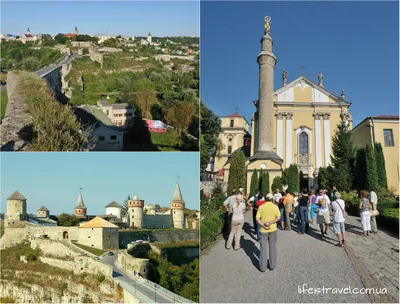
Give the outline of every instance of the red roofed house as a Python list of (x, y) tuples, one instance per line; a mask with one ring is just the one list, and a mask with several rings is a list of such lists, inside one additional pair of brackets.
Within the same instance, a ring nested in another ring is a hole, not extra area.
[(66, 36), (64, 37), (71, 38), (71, 39), (77, 36), (78, 34), (78, 30), (76, 26), (75, 28), (74, 33), (69, 33), (63, 35)]

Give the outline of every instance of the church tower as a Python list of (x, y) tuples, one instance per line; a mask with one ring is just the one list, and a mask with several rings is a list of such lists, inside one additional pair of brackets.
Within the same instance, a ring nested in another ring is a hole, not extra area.
[(173, 198), (170, 205), (173, 223), (174, 228), (178, 228), (183, 229), (185, 228), (185, 214), (184, 216), (185, 203), (182, 197), (181, 191), (180, 188), (179, 183), (177, 183), (176, 186)]
[(81, 191), (78, 197), (77, 204), (74, 209), (74, 214), (79, 217), (85, 217), (86, 215), (87, 209), (85, 205), (83, 199)]
[(78, 31), (77, 27), (75, 27), (74, 32), (75, 35), (78, 35)]
[(257, 109), (254, 120), (255, 124), (255, 132), (254, 155), (253, 154), (250, 161), (261, 160), (270, 160), (277, 164), (282, 164), (282, 160), (276, 153), (273, 146), (274, 132), (273, 126), (274, 114), (273, 96), (274, 92), (274, 67), (276, 63), (276, 58), (272, 50), (273, 41), (270, 35), (270, 28), (271, 18), (267, 16), (265, 19), (265, 31), (261, 41), (261, 51), (256, 58), (259, 65), (259, 100), (254, 102)]
[(152, 37), (150, 32), (149, 31), (147, 38), (147, 42), (150, 43), (152, 42)]
[(128, 200), (128, 217), (129, 215), (128, 222), (129, 226), (133, 226), (137, 228), (143, 228), (143, 214), (144, 200), (140, 200), (138, 196), (134, 196), (132, 200)]

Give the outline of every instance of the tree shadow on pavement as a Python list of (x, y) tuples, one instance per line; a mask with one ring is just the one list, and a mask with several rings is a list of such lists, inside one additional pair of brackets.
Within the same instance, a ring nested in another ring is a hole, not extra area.
[(252, 229), (253, 227), (247, 222), (245, 222), (243, 226), (243, 228), (244, 232), (248, 234), (253, 240), (257, 241), (257, 239), (253, 234)]
[(256, 246), (254, 242), (250, 240), (245, 239), (243, 240), (242, 241), (242, 248), (246, 254), (250, 259), (251, 260), (253, 265), (258, 269), (259, 267), (259, 258), (260, 252), (258, 248)]

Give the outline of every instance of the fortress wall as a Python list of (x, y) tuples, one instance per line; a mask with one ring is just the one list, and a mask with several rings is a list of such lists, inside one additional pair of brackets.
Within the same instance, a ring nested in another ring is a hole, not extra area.
[(127, 253), (127, 250), (120, 250), (118, 253), (118, 258), (117, 262), (120, 264), (121, 268), (127, 272), (129, 271), (131, 272), (135, 271), (141, 275), (146, 278), (148, 278), (149, 274), (149, 261), (148, 259), (136, 258)]
[(199, 240), (199, 230), (158, 230), (119, 230), (119, 244), (120, 248), (126, 248), (127, 244), (133, 241), (140, 240), (146, 240), (149, 235), (152, 242), (158, 241), (159, 242), (179, 241), (186, 240)]
[(34, 249), (39, 248), (44, 255), (49, 255), (57, 257), (74, 257), (82, 255), (82, 253), (76, 250), (74, 250), (68, 246), (58, 241), (55, 241), (43, 239), (33, 239), (31, 242), (31, 248)]
[(103, 248), (102, 235), (102, 229), (100, 228), (80, 228), (79, 231), (78, 241), (80, 244), (101, 249)]
[(110, 228), (104, 228), (103, 231), (102, 239), (102, 243), (103, 249), (118, 249), (119, 245), (118, 238), (119, 238), (119, 234), (118, 229)]
[(144, 214), (143, 217), (143, 228), (169, 228), (173, 227), (172, 219), (170, 214), (154, 214), (156, 215), (148, 214)]

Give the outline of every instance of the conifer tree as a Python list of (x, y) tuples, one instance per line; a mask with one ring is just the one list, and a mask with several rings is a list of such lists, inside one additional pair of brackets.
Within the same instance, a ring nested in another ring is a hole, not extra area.
[(341, 116), (341, 120), (337, 127), (334, 135), (332, 139), (332, 151), (331, 160), (333, 168), (332, 173), (330, 177), (335, 183), (337, 188), (341, 191), (348, 191), (351, 189), (353, 178), (353, 171), (352, 173), (354, 158), (354, 153), (353, 144), (351, 138), (351, 134), (345, 125), (343, 120), (343, 116)]
[(228, 196), (232, 194), (233, 190), (237, 190), (240, 188), (246, 188), (246, 158), (243, 152), (244, 151), (238, 151), (234, 153), (233, 152), (230, 164), (228, 183), (227, 191)]
[(370, 144), (367, 144), (366, 147), (365, 151), (366, 159), (365, 157), (366, 163), (366, 167), (365, 165), (366, 173), (366, 189), (368, 190), (372, 190), (376, 191), (378, 187), (378, 183), (377, 168), (376, 163), (375, 152)]
[(251, 196), (256, 194), (256, 190), (258, 189), (258, 174), (256, 169), (254, 169), (252, 174), (250, 188), (250, 194)]
[(271, 187), (271, 193), (275, 193), (276, 189), (279, 189), (277, 190), (282, 191), (282, 186), (281, 177), (277, 176), (273, 179), (273, 181)]
[(263, 196), (265, 194), (263, 193), (262, 192), (262, 185), (264, 176), (264, 172), (262, 168), (259, 172), (258, 179), (258, 188), (260, 191)]
[(290, 193), (299, 192), (300, 185), (299, 178), (299, 171), (297, 165), (291, 164), (288, 169), (288, 175), (287, 173), (288, 183), (288, 189), (287, 189)]
[(365, 148), (358, 148), (356, 154), (356, 160), (354, 184), (356, 189), (360, 191), (367, 188), (366, 185), (366, 153)]
[(263, 175), (261, 187), (261, 194), (264, 196), (269, 193), (270, 185), (269, 178), (269, 174), (268, 172), (264, 172)]
[(377, 170), (378, 184), (379, 187), (386, 189), (388, 188), (386, 171), (384, 155), (381, 143), (375, 143), (375, 153)]

